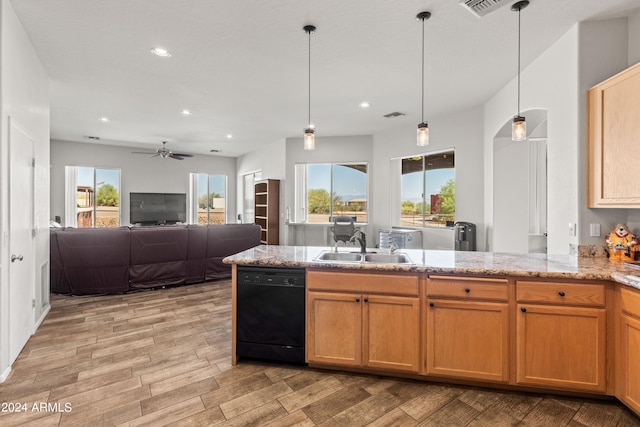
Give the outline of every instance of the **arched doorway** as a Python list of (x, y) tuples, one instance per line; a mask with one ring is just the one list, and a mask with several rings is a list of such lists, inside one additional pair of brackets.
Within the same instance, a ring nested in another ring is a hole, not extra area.
[(546, 253), (547, 239), (547, 109), (533, 109), (522, 112), (526, 118), (529, 136), (526, 141), (516, 142), (511, 140), (511, 118), (507, 120), (494, 137), (493, 144), (493, 252), (533, 253)]

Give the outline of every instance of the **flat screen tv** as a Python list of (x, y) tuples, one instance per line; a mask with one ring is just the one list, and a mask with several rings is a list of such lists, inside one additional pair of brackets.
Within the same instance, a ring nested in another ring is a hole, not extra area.
[(132, 193), (130, 195), (130, 223), (135, 224), (146, 225), (175, 224), (179, 222), (186, 223), (186, 207), (187, 205), (185, 193)]

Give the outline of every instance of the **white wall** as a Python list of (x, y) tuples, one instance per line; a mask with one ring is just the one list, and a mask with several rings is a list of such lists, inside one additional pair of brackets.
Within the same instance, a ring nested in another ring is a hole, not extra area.
[[(373, 247), (373, 230), (372, 223), (377, 212), (370, 207), (375, 205), (375, 201), (379, 196), (374, 193), (373, 177), (382, 172), (377, 170), (373, 162), (373, 138), (369, 135), (361, 136), (316, 137), (316, 150), (304, 151), (302, 138), (286, 138), (286, 174), (284, 190), (284, 206), (294, 210), (295, 190), (295, 165), (301, 163), (357, 162), (369, 162), (369, 210), (368, 224), (363, 230), (367, 237), (368, 247)], [(328, 226), (318, 225), (284, 225), (286, 229), (286, 244), (317, 246), (333, 245), (333, 241), (328, 240)], [(281, 198), (283, 189), (281, 187)]]
[[(40, 321), (49, 308), (49, 274), (43, 277), (40, 267), (49, 262), (49, 113), (49, 80), (47, 74), (8, 0), (1, 0), (0, 7), (0, 132), (0, 232), (3, 237), (0, 249), (0, 263), (4, 266), (9, 265), (8, 226), (9, 199), (8, 148), (8, 117), (20, 125), (34, 141), (34, 150), (36, 165), (34, 176), (35, 194), (35, 206), (24, 205), (25, 212), (34, 208), (37, 231), (35, 239), (35, 284), (25, 282), (24, 286), (35, 286), (36, 310), (34, 324)], [(13, 362), (9, 357), (9, 306), (8, 293), (9, 279), (8, 268), (1, 267), (0, 272), (0, 381), (4, 380)]]
[[(373, 213), (372, 224), (375, 230), (399, 224), (393, 224), (393, 211), (397, 206), (389, 206), (393, 195), (400, 191), (399, 176), (392, 176), (390, 159), (433, 152), (455, 148), (456, 186), (456, 220), (470, 222), (476, 224), (476, 246), (478, 251), (483, 251), (485, 247), (484, 189), (483, 184), (484, 172), (482, 134), (483, 116), (482, 107), (474, 107), (467, 110), (444, 116), (429, 117), (430, 145), (426, 147), (417, 147), (416, 142), (416, 124), (396, 128), (373, 135), (373, 162), (372, 186), (374, 197), (371, 204)], [(442, 244), (449, 239), (453, 242), (453, 230), (436, 229), (427, 227), (423, 229), (423, 247), (427, 249), (443, 249), (448, 245)]]
[[(578, 177), (578, 94), (577, 77), (578, 73), (578, 27), (575, 26), (521, 72), (521, 110), (547, 109), (548, 186), (548, 254), (569, 254), (569, 243), (577, 243), (577, 236), (568, 236), (568, 224), (578, 222), (578, 201), (579, 181), (583, 181), (585, 177)], [(509, 206), (495, 206), (492, 193), (493, 184), (493, 139), (502, 126), (515, 115), (515, 101), (517, 97), (516, 78), (491, 98), (484, 106), (484, 140), (486, 169), (485, 178), (485, 190), (488, 196), (485, 200), (485, 210), (488, 222), (492, 224), (494, 210), (508, 210)], [(527, 163), (522, 161), (523, 173), (526, 173)], [(493, 250), (491, 242), (487, 250)]]
[(286, 146), (284, 138), (283, 140), (270, 144), (260, 149), (239, 157), (236, 160), (237, 203), (236, 210), (240, 214), (243, 210), (243, 200), (244, 196), (243, 181), (243, 175), (260, 171), (262, 179), (277, 179), (281, 180), (280, 212), (280, 242), (286, 242), (286, 229), (284, 226), (284, 180), (286, 173)]
[[(586, 209), (586, 145), (587, 131), (586, 127), (587, 105), (586, 91), (593, 86), (627, 68), (630, 50), (632, 46), (638, 45), (638, 39), (632, 42), (628, 37), (632, 34), (628, 31), (628, 18), (620, 18), (593, 22), (584, 22), (579, 25), (579, 73), (578, 77), (579, 89), (578, 107), (579, 117), (578, 128), (579, 140), (578, 173), (579, 180), (578, 195), (579, 217), (578, 223), (579, 241), (580, 245), (594, 245), (604, 247), (604, 237), (618, 223), (627, 223), (628, 209)], [(597, 223), (601, 225), (601, 237), (590, 237), (590, 223)]]
[(628, 17), (628, 66), (633, 65), (638, 62), (640, 62), (640, 43), (637, 41), (640, 40), (640, 9), (637, 9), (637, 11)]
[(189, 173), (195, 173), (227, 175), (227, 208), (226, 221), (236, 223), (236, 159), (230, 157), (199, 155), (179, 161), (171, 159), (165, 159), (130, 153), (142, 150), (123, 147), (52, 140), (51, 145), (51, 217), (59, 216), (64, 219), (65, 166), (81, 166), (120, 169), (121, 183), (121, 225), (129, 225), (129, 192), (150, 192), (189, 193)]
[(514, 142), (510, 138), (494, 138), (493, 196), (496, 205), (501, 205), (500, 208), (494, 210), (493, 223), (494, 223), (492, 239), (493, 251), (500, 252), (528, 253), (529, 215), (529, 176), (528, 172), (529, 160), (529, 150), (527, 144)]

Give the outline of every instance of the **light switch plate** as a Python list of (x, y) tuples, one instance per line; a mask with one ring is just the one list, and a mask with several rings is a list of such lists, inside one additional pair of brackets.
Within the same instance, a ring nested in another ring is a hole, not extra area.
[(600, 226), (600, 224), (590, 224), (590, 236), (593, 237), (600, 237), (601, 233)]

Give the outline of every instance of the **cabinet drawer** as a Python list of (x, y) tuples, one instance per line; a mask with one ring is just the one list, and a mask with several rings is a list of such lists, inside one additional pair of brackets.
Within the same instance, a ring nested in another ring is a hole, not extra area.
[(417, 274), (404, 275), (398, 274), (349, 272), (327, 271), (307, 270), (306, 283), (307, 289), (312, 290), (327, 290), (366, 293), (380, 293), (398, 295), (405, 295), (418, 296), (418, 278)]
[(427, 296), (432, 297), (446, 297), (485, 300), (499, 300), (504, 301), (508, 300), (508, 293), (507, 280), (499, 278), (481, 278), (450, 276), (430, 276), (427, 280)]
[(630, 289), (620, 286), (620, 303), (622, 311), (637, 317), (640, 318), (640, 290)]
[(588, 284), (549, 282), (517, 281), (516, 286), (516, 294), (518, 302), (531, 302), (557, 304), (564, 304), (580, 306), (597, 306), (601, 307), (605, 305), (605, 284)]

